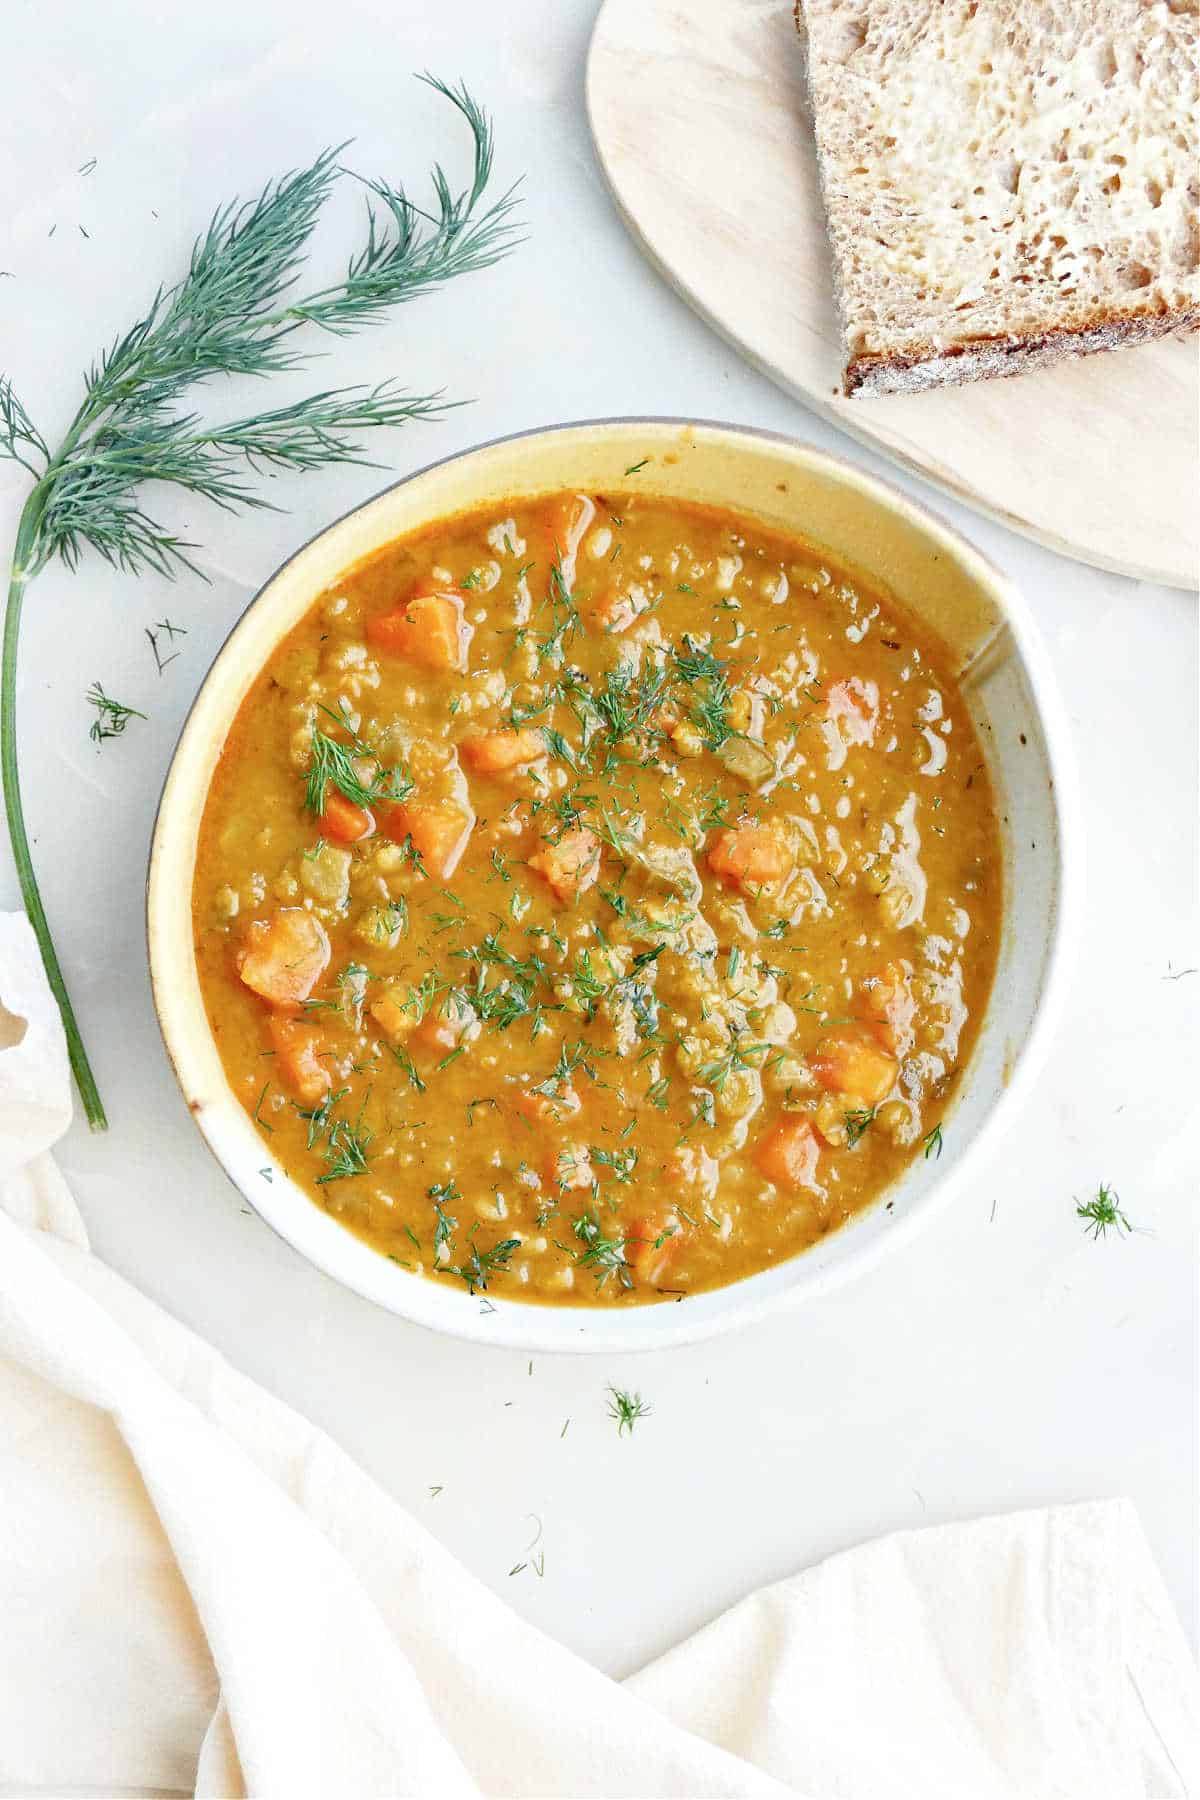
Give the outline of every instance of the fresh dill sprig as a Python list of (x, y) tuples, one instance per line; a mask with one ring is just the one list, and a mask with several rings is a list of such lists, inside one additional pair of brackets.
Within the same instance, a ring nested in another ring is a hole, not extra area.
[(607, 1389), (610, 1398), (608, 1416), (618, 1422), (618, 1435), (631, 1434), (637, 1420), (649, 1415), (653, 1409), (641, 1398), (640, 1394), (623, 1391), (611, 1386)]
[(1114, 1228), (1118, 1237), (1123, 1233), (1128, 1234), (1133, 1228), (1121, 1209), (1118, 1192), (1107, 1184), (1101, 1184), (1095, 1197), (1084, 1204), (1076, 1203), (1076, 1216), (1087, 1222), (1085, 1228), (1087, 1234), (1096, 1239), (1106, 1235), (1110, 1228)]
[(490, 119), (469, 93), (426, 74), (418, 77), (453, 105), (472, 133), (473, 165), (468, 184), (456, 190), (438, 163), (432, 169), (433, 205), (426, 210), (384, 179), (365, 179), (365, 240), (338, 279), (306, 293), (299, 284), (311, 236), (331, 191), (349, 173), (339, 162), (344, 145), (325, 149), (310, 165), (268, 182), (256, 198), (222, 207), (196, 241), (183, 279), (158, 289), (140, 317), (95, 360), (85, 377), (83, 399), (57, 448), (50, 447), (5, 375), (0, 375), (0, 457), (21, 464), (35, 481), (21, 513), (12, 560), (0, 669), (0, 759), (9, 832), (22, 895), (63, 1021), (73, 1071), (91, 1126), (103, 1130), (107, 1120), (59, 964), (34, 872), (20, 793), (16, 730), (16, 665), (22, 604), (28, 583), (56, 556), (73, 570), (88, 547), (121, 570), (177, 576), (198, 548), (163, 525), (143, 502), (144, 483), (168, 483), (228, 510), (272, 505), (257, 488), (258, 476), (362, 461), (366, 433), (439, 413), (447, 404), (439, 394), (410, 394), (394, 383), (323, 390), (283, 406), (211, 426), (188, 406), (193, 390), (216, 376), (266, 376), (299, 368), (310, 354), (292, 341), (304, 325), (342, 336), (381, 319), (391, 308), (501, 259), (518, 243), (515, 190), (489, 199), (494, 145)]
[(95, 708), (97, 714), (89, 730), (89, 738), (98, 745), (107, 740), (123, 735), (131, 718), (145, 719), (146, 715), (138, 710), (123, 704), (105, 694), (99, 682), (94, 682), (86, 697), (89, 704)]

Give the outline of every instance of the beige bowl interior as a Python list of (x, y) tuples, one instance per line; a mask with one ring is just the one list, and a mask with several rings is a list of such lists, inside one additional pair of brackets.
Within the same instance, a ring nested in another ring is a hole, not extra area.
[[(420, 1323), (489, 1341), (546, 1349), (636, 1348), (700, 1337), (788, 1298), (810, 1293), (872, 1260), (924, 1218), (957, 1182), (984, 1133), (994, 1129), (1034, 1070), (1037, 1039), (1044, 1037), (1064, 900), (1064, 754), (1056, 697), (1024, 605), (996, 570), (948, 527), (852, 466), (782, 438), (719, 426), (668, 421), (618, 421), (567, 426), (491, 443), (411, 476), (320, 533), (271, 578), (231, 634), (212, 667), (185, 727), (165, 785), (153, 841), (148, 888), (148, 935), (155, 1000), (168, 1051), (196, 1121), (227, 1173), (263, 1217), (311, 1261), (358, 1292)], [(359, 560), (392, 540), (449, 514), (563, 488), (616, 493), (635, 486), (647, 493), (731, 508), (779, 530), (799, 534), (886, 586), (949, 646), (987, 755), (1005, 824), (1007, 914), (994, 997), (937, 1162), (918, 1161), (880, 1203), (805, 1255), (727, 1288), (676, 1304), (630, 1309), (547, 1308), (478, 1297), (398, 1268), (350, 1235), (276, 1168), (263, 1141), (229, 1089), (205, 1016), (193, 952), (190, 901), (198, 829), (209, 783), (230, 725), (262, 664), (324, 589)]]

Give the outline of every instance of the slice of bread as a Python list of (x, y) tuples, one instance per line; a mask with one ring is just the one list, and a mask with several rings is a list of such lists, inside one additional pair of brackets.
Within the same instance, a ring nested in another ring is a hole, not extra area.
[(1117, 347), (1200, 325), (1200, 0), (796, 0), (797, 23), (807, 40), (808, 78), (847, 355), (845, 389), (848, 394), (897, 393), (1033, 368), (1073, 353)]

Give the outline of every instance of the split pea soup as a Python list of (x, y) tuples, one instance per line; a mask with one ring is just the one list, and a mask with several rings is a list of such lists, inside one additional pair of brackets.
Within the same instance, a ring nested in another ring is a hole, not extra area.
[(1002, 855), (993, 795), (980, 745), (943, 651), (896, 600), (796, 539), (725, 513), (634, 494), (565, 494), (454, 517), (369, 557), (322, 594), (260, 672), (230, 732), (206, 803), (193, 888), (195, 946), (208, 1017), (230, 1082), (274, 1159), (330, 1216), (413, 1275), (505, 1299), (609, 1307), (678, 1299), (796, 1256), (881, 1196), (913, 1158), (940, 1154), (943, 1117), (968, 1059), (993, 977), (1002, 915)]

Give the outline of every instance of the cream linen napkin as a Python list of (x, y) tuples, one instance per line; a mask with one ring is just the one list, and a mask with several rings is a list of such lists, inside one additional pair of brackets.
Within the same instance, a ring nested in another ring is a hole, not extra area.
[(48, 1152), (70, 1119), (68, 1075), (61, 1033), (26, 920), (0, 914), (0, 1221), (0, 1787), (13, 1794), (193, 1792), (203, 1795), (783, 1796), (972, 1797), (1200, 1795), (1196, 1676), (1132, 1508), (1125, 1502), (1088, 1504), (897, 1535), (849, 1552), (753, 1596), (633, 1679), (617, 1685), (519, 1620), (317, 1431), (255, 1386), (90, 1255), (81, 1218)]

